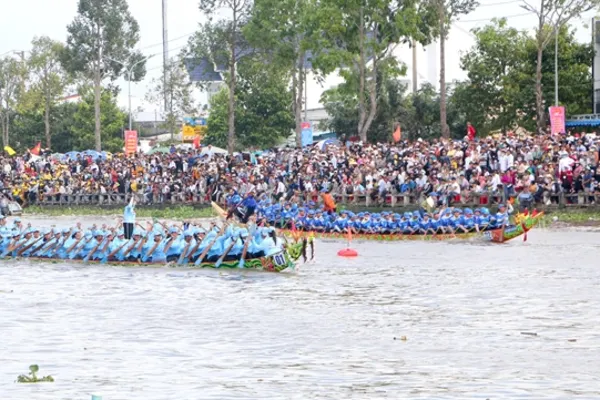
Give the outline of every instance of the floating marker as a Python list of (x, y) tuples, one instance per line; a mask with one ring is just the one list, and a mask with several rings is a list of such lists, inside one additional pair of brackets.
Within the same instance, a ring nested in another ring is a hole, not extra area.
[(348, 228), (347, 233), (348, 233), (347, 238), (347, 245), (348, 247), (337, 252), (338, 256), (345, 257), (354, 257), (358, 256), (358, 252), (355, 250), (350, 248), (350, 244), (352, 239), (352, 236), (350, 228)]
[(102, 400), (102, 397), (101, 396), (93, 395), (91, 396), (91, 400)]

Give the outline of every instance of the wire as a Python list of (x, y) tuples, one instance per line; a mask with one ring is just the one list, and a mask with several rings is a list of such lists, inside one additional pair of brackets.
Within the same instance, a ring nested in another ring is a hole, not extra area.
[(480, 22), (490, 21), (494, 19), (505, 19), (516, 18), (531, 15), (533, 14), (531, 12), (528, 12), (524, 13), (511, 15), (488, 18), (477, 19), (467, 20), (458, 20), (457, 22), (465, 23), (469, 23)]
[[(194, 32), (188, 33), (186, 34), (173, 39), (168, 40), (166, 43), (169, 43), (175, 41), (191, 36), (197, 32), (195, 30)], [(146, 46), (140, 48), (140, 50), (150, 48), (159, 46), (163, 45), (163, 44), (162, 40), (161, 42)]]
[(521, 1), (522, 0), (510, 0), (508, 1), (504, 1), (500, 2), (483, 4), (479, 4), (478, 7), (486, 7), (503, 5), (517, 3)]

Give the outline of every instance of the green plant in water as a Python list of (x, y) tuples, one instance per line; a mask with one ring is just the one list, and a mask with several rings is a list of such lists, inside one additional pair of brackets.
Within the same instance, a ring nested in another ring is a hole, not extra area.
[(49, 375), (41, 378), (38, 378), (36, 374), (39, 370), (39, 366), (34, 364), (29, 366), (30, 371), (28, 375), (19, 375), (16, 382), (23, 383), (27, 383), (48, 382), (54, 382), (53, 377)]

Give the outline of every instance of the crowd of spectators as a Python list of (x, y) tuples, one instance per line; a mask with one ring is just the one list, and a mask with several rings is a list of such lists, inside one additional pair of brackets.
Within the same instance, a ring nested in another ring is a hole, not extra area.
[(385, 202), (393, 194), (410, 194), (419, 201), (431, 195), (448, 202), (490, 204), (493, 200), (516, 196), (525, 201), (549, 203), (558, 202), (562, 195), (585, 193), (586, 202), (591, 203), (600, 189), (599, 151), (600, 137), (589, 134), (579, 134), (531, 136), (510, 134), (493, 136), (472, 140), (450, 141), (442, 139), (409, 141), (371, 145), (355, 143), (311, 147), (302, 150), (287, 148), (250, 154), (223, 155), (212, 151), (210, 147), (199, 150), (179, 150), (174, 147), (167, 153), (143, 154), (127, 157), (121, 154), (98, 157), (88, 154), (80, 154), (70, 157), (47, 154), (36, 156), (29, 153), (22, 156), (0, 157), (0, 190), (24, 206), (44, 199), (68, 199), (75, 195), (83, 195), (93, 199), (118, 194), (136, 193), (143, 203), (219, 201), (233, 189), (241, 194), (253, 191), (259, 196), (268, 195), (275, 199), (300, 200), (317, 197), (323, 189), (340, 199), (340, 195), (351, 201), (368, 196), (372, 202)]

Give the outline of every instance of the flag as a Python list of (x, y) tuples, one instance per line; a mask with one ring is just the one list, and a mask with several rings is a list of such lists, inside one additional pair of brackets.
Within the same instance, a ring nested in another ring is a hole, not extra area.
[(400, 124), (397, 124), (395, 131), (393, 133), (393, 138), (396, 143), (400, 141), (401, 139), (401, 129)]
[(16, 154), (16, 152), (13, 148), (9, 146), (5, 146), (4, 149), (4, 151), (10, 156), (12, 156)]
[(196, 149), (200, 148), (200, 136), (198, 135), (196, 135), (193, 140), (193, 145), (194, 149)]
[(31, 154), (39, 156), (41, 152), (41, 142), (38, 142), (36, 146), (29, 150)]

